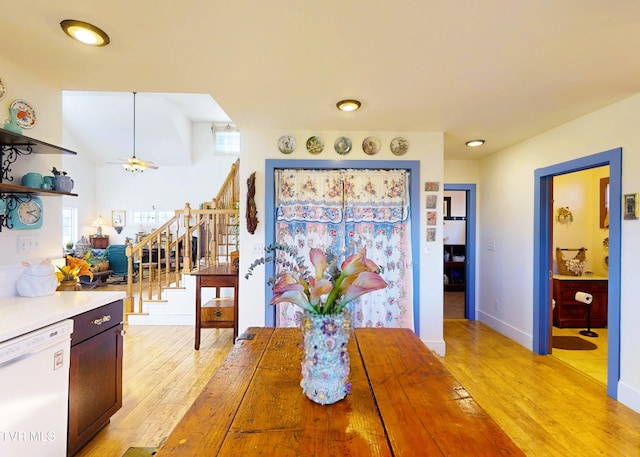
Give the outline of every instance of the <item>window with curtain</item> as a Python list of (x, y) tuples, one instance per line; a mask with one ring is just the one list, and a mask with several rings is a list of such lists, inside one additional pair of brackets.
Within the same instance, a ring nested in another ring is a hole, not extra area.
[[(410, 174), (408, 170), (378, 170), (374, 169), (314, 170), (282, 169), (275, 171), (276, 197), (275, 233), (276, 241), (296, 246), (301, 256), (308, 260), (309, 249), (315, 247), (346, 256), (363, 246), (367, 248), (367, 256), (382, 267), (382, 275), (389, 285), (386, 289), (364, 295), (350, 305), (355, 327), (402, 327), (413, 328), (413, 312), (411, 239), (409, 187)], [(276, 322), (278, 326), (297, 326), (301, 319), (301, 313), (296, 306), (284, 303), (278, 306)]]

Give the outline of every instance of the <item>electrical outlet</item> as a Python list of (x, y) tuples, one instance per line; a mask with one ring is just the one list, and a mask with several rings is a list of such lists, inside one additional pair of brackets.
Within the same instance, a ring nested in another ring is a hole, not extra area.
[(494, 307), (496, 311), (499, 311), (500, 309), (500, 301), (496, 299), (494, 303)]
[(257, 256), (264, 254), (264, 245), (257, 243), (255, 243), (252, 245), (253, 255), (259, 255)]
[(18, 253), (22, 254), (27, 253), (32, 253), (38, 251), (40, 247), (39, 244), (39, 236), (34, 235), (30, 236), (18, 236)]
[(487, 247), (488, 251), (495, 251), (495, 244), (496, 244), (495, 240), (489, 240), (487, 244)]

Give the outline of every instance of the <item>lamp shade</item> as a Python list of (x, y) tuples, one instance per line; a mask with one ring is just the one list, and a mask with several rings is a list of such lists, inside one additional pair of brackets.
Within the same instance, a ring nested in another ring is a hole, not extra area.
[(100, 214), (98, 217), (91, 225), (94, 227), (108, 226), (109, 225), (108, 221), (104, 219)]

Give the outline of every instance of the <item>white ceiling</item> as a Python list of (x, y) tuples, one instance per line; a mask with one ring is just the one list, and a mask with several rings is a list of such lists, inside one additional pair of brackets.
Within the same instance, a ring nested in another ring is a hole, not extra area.
[[(272, 2), (183, 0), (175, 3), (150, 0), (97, 2), (61, 0), (31, 0), (27, 2), (4, 2), (0, 19), (0, 55), (42, 76), (65, 91), (117, 92), (121, 102), (95, 103), (80, 118), (100, 125), (132, 117), (126, 98), (132, 93), (209, 94), (240, 129), (379, 131), (445, 131), (445, 158), (474, 158), (503, 148), (640, 91), (640, 2), (631, 0), (551, 0), (523, 1), (503, 0), (465, 1), (403, 0), (385, 1), (329, 0), (322, 2), (278, 0)], [(105, 48), (91, 48), (72, 41), (58, 27), (62, 19), (86, 20), (106, 30), (112, 42)], [(360, 111), (347, 114), (336, 111), (336, 100), (356, 97), (364, 103)], [(153, 127), (153, 136), (174, 135), (160, 143), (177, 144), (175, 128)], [(165, 118), (175, 117), (176, 98), (169, 97), (155, 105), (171, 108)], [(488, 140), (485, 146), (470, 151), (463, 142), (478, 137)], [(108, 129), (101, 138), (83, 139), (93, 144), (106, 143), (115, 130)], [(77, 136), (98, 128), (69, 124)], [(188, 107), (200, 106), (192, 100), (185, 103)], [(160, 163), (168, 159), (143, 157)]]

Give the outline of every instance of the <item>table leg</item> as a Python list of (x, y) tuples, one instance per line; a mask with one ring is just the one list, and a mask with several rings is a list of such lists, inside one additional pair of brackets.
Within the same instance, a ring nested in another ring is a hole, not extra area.
[(199, 350), (201, 333), (201, 278), (199, 275), (196, 280), (196, 290), (195, 323), (195, 350)]

